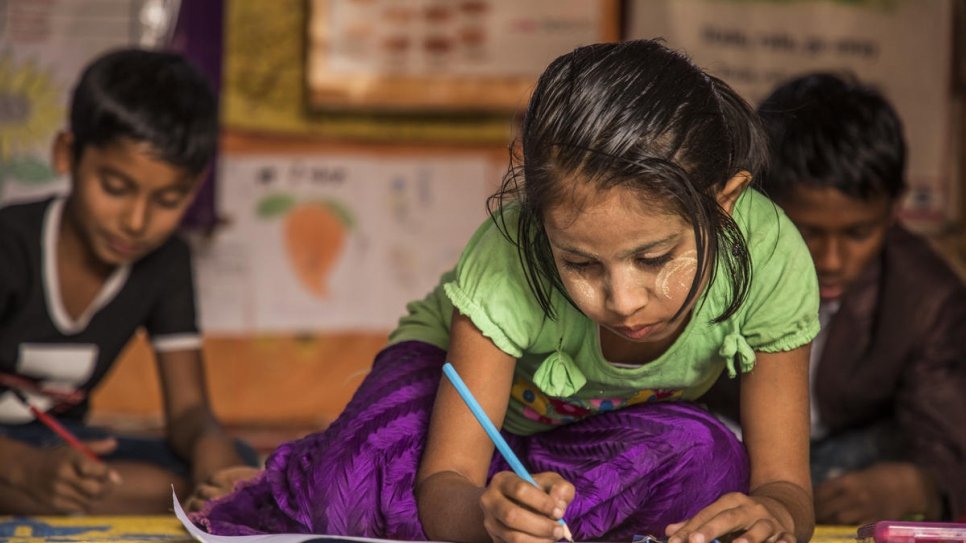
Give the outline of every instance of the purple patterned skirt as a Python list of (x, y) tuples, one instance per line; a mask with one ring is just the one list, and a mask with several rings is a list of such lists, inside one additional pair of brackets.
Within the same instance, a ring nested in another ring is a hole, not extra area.
[[(414, 495), (415, 478), (446, 352), (422, 342), (405, 342), (388, 347), (378, 355), (372, 369), (344, 411), (326, 430), (280, 446), (269, 458), (262, 474), (238, 487), (234, 493), (213, 502), (192, 518), (214, 534), (311, 533), (425, 541)], [(576, 486), (576, 496), (565, 516), (577, 540), (629, 540), (632, 534), (647, 533), (663, 534), (665, 525), (688, 518), (724, 493), (748, 490), (748, 461), (744, 448), (729, 430), (703, 409), (681, 402), (641, 404), (597, 415), (533, 436), (504, 435), (531, 472), (555, 471)], [(497, 452), (489, 469), (490, 476), (510, 468)]]

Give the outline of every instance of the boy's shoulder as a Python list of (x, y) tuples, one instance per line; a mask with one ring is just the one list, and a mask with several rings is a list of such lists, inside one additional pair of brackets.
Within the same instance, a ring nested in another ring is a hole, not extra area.
[[(925, 239), (898, 225), (888, 231), (882, 252), (873, 273), (874, 280), (865, 280), (847, 293), (846, 304), (855, 304), (852, 312), (864, 315), (875, 314), (875, 332), (892, 351), (904, 352), (903, 346), (914, 348), (936, 341), (943, 341), (961, 332), (966, 320), (966, 284)], [(874, 305), (864, 301), (872, 297)]]
[(43, 227), (44, 216), (47, 208), (56, 197), (49, 197), (37, 200), (0, 205), (0, 233), (6, 238), (14, 237), (34, 239), (39, 241)]
[(40, 220), (49, 204), (56, 198), (53, 196), (30, 201), (9, 203), (0, 205), (0, 220), (8, 222), (12, 224), (21, 224), (25, 220), (35, 219)]
[(899, 225), (895, 225), (888, 231), (883, 249), (883, 261), (885, 269), (885, 280), (907, 284), (911, 291), (924, 294), (930, 292), (939, 297), (966, 289), (962, 280), (943, 257), (936, 252), (926, 239)]
[(187, 241), (179, 234), (175, 232), (158, 247), (135, 263), (137, 267), (143, 268), (164, 270), (162, 273), (167, 273), (167, 270), (171, 270), (184, 269), (185, 265), (190, 266), (191, 260), (191, 248)]

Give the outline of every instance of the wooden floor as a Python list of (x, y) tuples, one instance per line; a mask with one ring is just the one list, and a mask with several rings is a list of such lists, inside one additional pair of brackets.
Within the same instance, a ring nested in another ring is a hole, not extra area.
[[(132, 543), (167, 542), (188, 543), (193, 541), (173, 514), (169, 516), (51, 517), (0, 517), (0, 541), (15, 543), (35, 543), (48, 541), (61, 543), (99, 541), (115, 543)], [(816, 543), (854, 543), (855, 527), (841, 526), (819, 526), (812, 541)]]

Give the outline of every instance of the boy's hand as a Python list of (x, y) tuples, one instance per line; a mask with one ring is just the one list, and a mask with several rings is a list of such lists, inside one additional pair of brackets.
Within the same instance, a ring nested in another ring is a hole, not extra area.
[(555, 473), (541, 473), (533, 476), (541, 488), (536, 487), (511, 472), (500, 472), (495, 475), (481, 497), (480, 502), (484, 515), (484, 526), (494, 541), (512, 541), (516, 543), (528, 543), (542, 541), (558, 541), (564, 538), (563, 527), (556, 521), (564, 516), (566, 509), (574, 497), (574, 486)]
[(668, 543), (708, 543), (727, 534), (737, 534), (732, 543), (776, 543), (780, 542), (795, 543), (796, 539), (790, 527), (786, 527), (780, 519), (783, 515), (777, 511), (785, 508), (776, 500), (765, 497), (750, 496), (740, 493), (730, 493), (723, 496), (699, 512), (689, 520), (668, 525), (664, 533), (669, 536)]
[(939, 497), (934, 485), (918, 467), (910, 463), (882, 462), (863, 470), (851, 472), (828, 480), (818, 485), (815, 491), (815, 509), (817, 522), (833, 524), (860, 524), (881, 519), (898, 519), (910, 514), (923, 513), (932, 519), (939, 516)]
[[(64, 445), (53, 448), (38, 448), (35, 453), (24, 459), (23, 471), (24, 481), (23, 490), (30, 495), (44, 508), (52, 514), (87, 513), (95, 503), (114, 489), (121, 481), (119, 474), (104, 463), (92, 460), (68, 446)], [(112, 452), (118, 446), (114, 439), (86, 441), (87, 446), (96, 454), (100, 455)]]
[(199, 511), (207, 501), (226, 495), (234, 490), (235, 486), (240, 482), (254, 478), (262, 469), (248, 466), (236, 466), (223, 469), (215, 473), (205, 481), (197, 486), (192, 494), (185, 502), (184, 506), (187, 511)]

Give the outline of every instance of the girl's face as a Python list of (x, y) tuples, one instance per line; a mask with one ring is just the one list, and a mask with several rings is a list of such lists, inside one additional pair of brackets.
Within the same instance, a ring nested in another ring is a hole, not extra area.
[(564, 203), (548, 210), (544, 225), (559, 274), (570, 298), (584, 314), (619, 337), (634, 343), (659, 343), (673, 338), (686, 321), (690, 306), (676, 318), (697, 272), (697, 257), (692, 226), (682, 218), (666, 211), (659, 205), (648, 208), (638, 193), (622, 188), (601, 192), (589, 188), (577, 191), (583, 205), (578, 209)]

